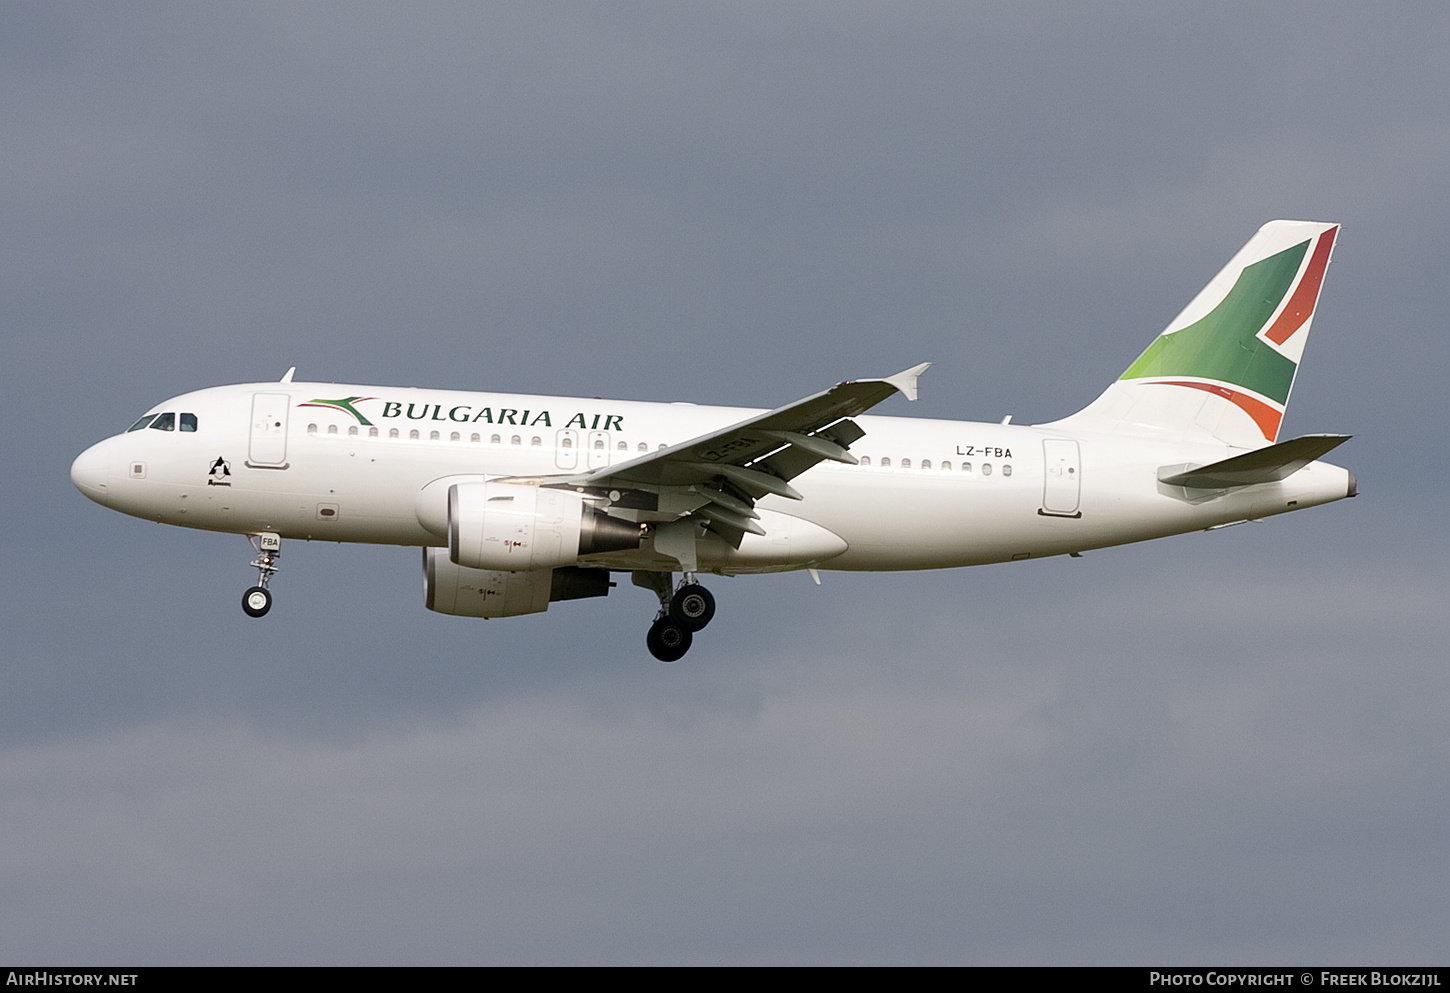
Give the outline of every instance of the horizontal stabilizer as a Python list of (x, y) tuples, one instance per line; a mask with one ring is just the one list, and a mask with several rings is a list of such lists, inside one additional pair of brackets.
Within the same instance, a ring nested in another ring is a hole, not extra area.
[(1314, 434), (1275, 444), (1205, 466), (1184, 471), (1183, 466), (1167, 466), (1159, 470), (1159, 481), (1168, 485), (1210, 489), (1228, 488), (1282, 480), (1350, 439), (1350, 435)]

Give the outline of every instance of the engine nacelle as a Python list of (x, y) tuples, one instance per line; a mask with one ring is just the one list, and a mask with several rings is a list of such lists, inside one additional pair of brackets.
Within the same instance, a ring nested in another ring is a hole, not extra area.
[(441, 613), (474, 617), (504, 617), (545, 611), (550, 601), (552, 570), (513, 572), (474, 569), (454, 564), (444, 549), (424, 548), (425, 602), (427, 609)]
[(597, 512), (576, 492), (515, 483), (493, 482), (463, 482), (452, 485), (448, 492), (449, 558), (454, 564), (478, 570), (528, 572), (574, 565), (581, 555), (639, 548), (641, 526)]
[(544, 611), (554, 601), (607, 595), (611, 585), (607, 570), (568, 567), (520, 572), (475, 569), (453, 563), (443, 548), (424, 548), (423, 553), (425, 604), (429, 610), (446, 614), (486, 618), (513, 616)]

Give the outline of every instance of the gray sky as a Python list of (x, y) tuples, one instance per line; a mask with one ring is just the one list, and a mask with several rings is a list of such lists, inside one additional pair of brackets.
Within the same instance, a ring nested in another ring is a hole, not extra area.
[[(0, 719), (0, 952), (10, 961), (158, 963), (778, 962), (1155, 963), (1435, 963), (1450, 932), (1447, 545), (1434, 496), (1441, 491), (1450, 109), (1444, 5), (970, 4), (72, 5), (51, 2), (0, 6), (0, 356), (9, 409)], [(425, 611), (415, 550), (289, 543), (266, 622), (241, 615), (250, 551), (243, 539), (153, 526), (90, 505), (68, 482), (73, 456), (165, 397), (207, 385), (276, 378), (292, 364), (305, 379), (775, 406), (838, 381), (934, 360), (917, 405), (891, 400), (883, 413), (1028, 422), (1066, 415), (1096, 397), (1262, 222), (1280, 216), (1345, 224), (1284, 431), (1356, 434), (1334, 457), (1360, 475), (1362, 497), (1265, 523), (1064, 559), (934, 574), (715, 579), (721, 614), (682, 664), (659, 666), (642, 649), (651, 597), (629, 587), (534, 617), (478, 622)]]

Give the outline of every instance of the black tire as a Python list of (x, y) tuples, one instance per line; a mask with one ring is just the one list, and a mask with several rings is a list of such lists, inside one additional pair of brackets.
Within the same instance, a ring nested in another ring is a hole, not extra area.
[(714, 597), (707, 589), (698, 584), (688, 584), (680, 588), (672, 597), (669, 610), (670, 618), (690, 632), (701, 630), (709, 624), (715, 614), (716, 606)]
[(661, 662), (673, 663), (684, 656), (692, 645), (692, 633), (686, 628), (676, 623), (671, 618), (662, 618), (654, 623), (649, 630), (646, 641), (650, 653)]
[(244, 593), (242, 604), (244, 612), (249, 616), (259, 618), (268, 613), (272, 604), (272, 596), (268, 590), (259, 586), (254, 586)]

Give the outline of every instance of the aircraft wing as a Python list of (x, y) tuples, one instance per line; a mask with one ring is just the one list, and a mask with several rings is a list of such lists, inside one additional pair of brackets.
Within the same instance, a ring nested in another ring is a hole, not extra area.
[(854, 465), (857, 460), (846, 449), (866, 433), (851, 419), (898, 392), (914, 401), (917, 378), (931, 363), (923, 363), (889, 377), (842, 382), (827, 390), (713, 432), (622, 463), (579, 474), (544, 477), (542, 485), (578, 487), (593, 493), (619, 493), (611, 501), (622, 511), (633, 509), (638, 520), (666, 521), (693, 514), (737, 547), (744, 532), (764, 534), (754, 510), (755, 502), (770, 493), (798, 501), (802, 497), (788, 482), (825, 459)]

